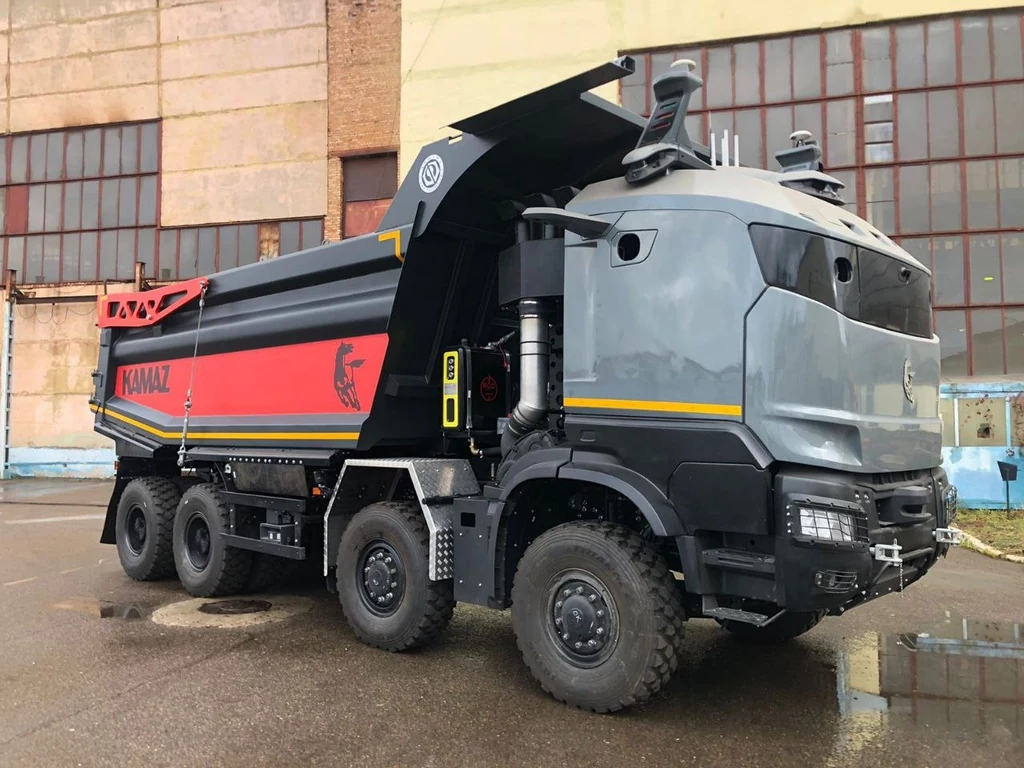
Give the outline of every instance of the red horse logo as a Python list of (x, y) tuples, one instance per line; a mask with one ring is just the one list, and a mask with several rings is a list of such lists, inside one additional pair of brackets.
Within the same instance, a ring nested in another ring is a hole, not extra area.
[(355, 383), (355, 369), (359, 368), (365, 363), (364, 359), (349, 360), (348, 356), (355, 350), (350, 343), (344, 341), (339, 345), (336, 355), (336, 361), (334, 379), (334, 387), (342, 405), (355, 411), (360, 411), (360, 404)]

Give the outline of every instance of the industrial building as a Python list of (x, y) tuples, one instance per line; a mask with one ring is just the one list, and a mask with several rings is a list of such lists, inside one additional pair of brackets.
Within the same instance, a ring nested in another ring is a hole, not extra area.
[[(96, 354), (95, 297), (133, 282), (138, 262), (148, 283), (185, 278), (373, 230), (422, 144), (453, 133), (446, 124), (626, 53), (638, 62), (634, 76), (596, 92), (644, 115), (651, 107), (651, 81), (677, 58), (693, 58), (706, 85), (691, 108), (690, 132), (706, 144), (712, 134), (738, 136), (742, 163), (769, 166), (793, 129), (809, 129), (822, 144), (827, 168), (844, 183), (850, 207), (897, 239), (934, 271), (935, 326), (942, 339), (945, 377), (942, 406), (946, 463), (968, 503), (997, 504), (1004, 494), (995, 461), (1024, 462), (1024, 137), (1024, 67), (1021, 8), (1007, 3), (961, 0), (821, 3), (796, 9), (777, 0), (732, 0), (683, 8), (673, 0), (568, 0), (541, 6), (526, 0), (82, 0), (0, 1), (0, 44), (6, 46), (6, 76), (0, 84), (0, 207), (4, 268), (15, 270), (20, 294), (12, 308), (4, 394), (4, 469), (10, 474), (108, 474), (111, 448), (91, 432), (91, 413), (84, 407)], [(1024, 504), (1024, 483), (1012, 488), (1015, 503)]]
[(7, 291), (2, 402), (3, 468), (4, 475), (112, 475), (113, 446), (93, 432), (87, 401), (98, 350), (96, 297), (144, 282), (152, 286), (274, 257), (374, 229), (396, 187), (399, 87), (400, 3), (390, 0), (2, 0), (0, 8), (0, 224), (4, 274), (13, 269), (14, 291)]
[[(1001, 505), (1004, 491), (996, 461), (1024, 462), (1024, 271), (1024, 19), (1019, 5), (971, 0), (819, 3), (797, 7), (775, 0), (734, 0), (682, 6), (672, 0), (577, 0), (539, 6), (527, 0), (448, 1), (405, 0), (403, 12), (401, 161), (407, 167), (420, 143), (439, 137), (438, 127), (616, 56), (630, 54), (638, 63), (634, 76), (597, 92), (645, 116), (652, 107), (651, 81), (679, 58), (692, 59), (706, 84), (690, 105), (689, 134), (707, 145), (711, 135), (738, 137), (743, 164), (775, 167), (773, 157), (795, 129), (809, 130), (822, 145), (826, 169), (843, 182), (849, 207), (889, 234), (934, 271), (935, 329), (942, 339), (944, 382), (941, 402), (946, 465), (967, 505)], [(1015, 504), (1024, 504), (1024, 482), (1010, 487)]]

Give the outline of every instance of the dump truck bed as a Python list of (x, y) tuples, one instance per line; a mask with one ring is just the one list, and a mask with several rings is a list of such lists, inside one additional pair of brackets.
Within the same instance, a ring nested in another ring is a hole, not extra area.
[(151, 293), (104, 297), (100, 304), (101, 350), (92, 404), (96, 430), (117, 440), (119, 455), (149, 456), (182, 443), (186, 399), (192, 391), (186, 442), (188, 449), (230, 448), (345, 450), (392, 446), (419, 447), (439, 441), (440, 357), (444, 349), (465, 339), (481, 344), (503, 335), (514, 322), (485, 298), (496, 290), (497, 252), (513, 242), (514, 231), (498, 214), (502, 202), (563, 187), (580, 187), (621, 173), (620, 159), (639, 137), (644, 120), (586, 91), (621, 75), (633, 63), (625, 58), (455, 124), (462, 134), (424, 147), (375, 233), (210, 276), (202, 301), (194, 284), (190, 296), (172, 307)]

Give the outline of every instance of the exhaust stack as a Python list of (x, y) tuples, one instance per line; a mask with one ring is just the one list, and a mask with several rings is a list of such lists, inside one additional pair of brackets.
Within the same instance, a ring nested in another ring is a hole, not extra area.
[(501, 445), (503, 455), (508, 453), (516, 442), (534, 430), (546, 420), (548, 413), (548, 398), (550, 346), (547, 308), (542, 300), (527, 298), (520, 301), (518, 306), (520, 317), (520, 398), (510, 416), (502, 436)]

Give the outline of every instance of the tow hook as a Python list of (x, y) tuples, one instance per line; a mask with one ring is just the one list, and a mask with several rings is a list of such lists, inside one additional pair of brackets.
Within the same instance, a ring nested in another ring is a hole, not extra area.
[(876, 544), (870, 547), (869, 551), (871, 552), (875, 560), (882, 562), (898, 565), (903, 562), (900, 553), (902, 546), (896, 543), (891, 544)]
[(934, 538), (938, 544), (948, 544), (954, 546), (959, 546), (962, 542), (963, 531), (955, 528), (937, 528), (934, 532)]

